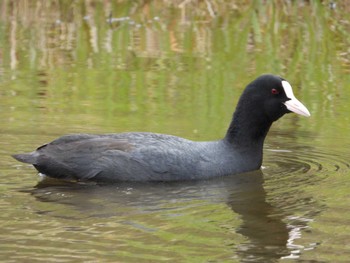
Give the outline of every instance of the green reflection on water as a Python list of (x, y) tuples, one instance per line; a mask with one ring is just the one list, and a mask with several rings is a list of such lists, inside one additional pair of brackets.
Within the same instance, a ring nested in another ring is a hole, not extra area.
[[(348, 157), (349, 142), (350, 82), (350, 36), (349, 5), (344, 1), (338, 1), (335, 10), (318, 1), (217, 1), (18, 1), (1, 1), (0, 6), (0, 118), (4, 124), (0, 128), (3, 158), (0, 162), (2, 167), (13, 164), (8, 155), (14, 152), (31, 150), (40, 144), (59, 135), (74, 132), (90, 132), (97, 133), (135, 130), (168, 133), (200, 140), (218, 139), (224, 134), (238, 98), (245, 85), (260, 74), (269, 72), (281, 75), (289, 80), (297, 96), (310, 110), (312, 117), (308, 119), (290, 115), (275, 123), (272, 130), (287, 134), (294, 145), (311, 147), (320, 146), (323, 152), (337, 150), (338, 155)], [(332, 179), (316, 185), (298, 187), (334, 208), (339, 201), (348, 202), (346, 181), (327, 166), (326, 174)], [(315, 229), (328, 235), (332, 231), (345, 231), (346, 223), (329, 229), (322, 224), (314, 223)], [(338, 256), (324, 252), (319, 260), (335, 260)], [(266, 189), (284, 187), (284, 181), (275, 184), (268, 181)], [(283, 146), (283, 142), (268, 137), (268, 143), (274, 146)], [(267, 160), (274, 160), (275, 155), (267, 153)], [(333, 237), (334, 247), (339, 248), (339, 243)], [(337, 183), (328, 184), (334, 177)], [(310, 259), (316, 254), (309, 251)], [(191, 222), (189, 215), (184, 221)], [(110, 18), (124, 18), (117, 21)]]
[[(341, 103), (348, 93), (349, 37), (346, 33), (348, 24), (342, 17), (342, 9), (332, 10), (318, 2), (293, 4), (268, 2), (264, 5), (258, 1), (251, 6), (247, 3), (236, 4), (226, 3), (224, 8), (215, 5), (215, 18), (206, 8), (191, 10), (191, 4), (179, 8), (176, 4), (156, 2), (146, 4), (128, 3), (116, 4), (96, 2), (90, 3), (60, 3), (40, 6), (36, 1), (22, 9), (20, 4), (15, 4), (12, 8), (3, 3), (4, 16), (2, 24), (3, 36), (1, 47), (3, 51), (2, 78), (3, 96), (12, 107), (22, 107), (31, 112), (29, 129), (36, 129), (38, 122), (52, 126), (52, 119), (62, 120), (63, 114), (65, 123), (79, 127), (63, 128), (62, 132), (75, 130), (86, 123), (91, 123), (89, 130), (100, 132), (107, 130), (152, 130), (202, 138), (218, 138), (224, 133), (238, 96), (245, 85), (260, 73), (271, 72), (285, 76), (294, 86), (298, 95), (310, 109), (313, 114), (312, 120), (300, 120), (302, 124), (312, 125), (318, 131), (329, 131), (326, 127), (329, 123), (325, 118), (348, 109), (347, 104)], [(108, 13), (117, 16), (124, 9), (124, 21), (107, 23)], [(11, 117), (23, 118), (23, 111), (12, 111)], [(39, 20), (32, 12), (46, 13)]]

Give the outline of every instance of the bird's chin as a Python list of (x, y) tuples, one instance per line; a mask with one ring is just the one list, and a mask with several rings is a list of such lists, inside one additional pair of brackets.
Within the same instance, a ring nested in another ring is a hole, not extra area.
[[(279, 114), (271, 114), (269, 115), (269, 119), (271, 122), (275, 122), (276, 121), (282, 117), (287, 113), (289, 113), (291, 112), (287, 109), (284, 110), (286, 111), (279, 111)], [(277, 113), (276, 111), (275, 113)]]

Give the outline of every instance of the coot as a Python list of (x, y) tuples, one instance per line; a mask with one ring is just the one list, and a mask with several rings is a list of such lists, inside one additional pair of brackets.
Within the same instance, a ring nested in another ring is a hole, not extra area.
[(118, 181), (167, 181), (201, 179), (231, 175), (259, 169), (262, 163), (264, 140), (272, 123), (287, 113), (292, 112), (309, 117), (310, 113), (304, 105), (295, 98), (290, 84), (283, 78), (273, 75), (262, 75), (248, 85), (241, 96), (226, 134), (223, 139), (215, 141), (196, 142), (175, 136), (155, 133), (137, 132), (98, 135), (86, 134), (78, 134), (66, 135), (40, 147), (32, 153), (12, 155), (19, 161), (31, 164), (41, 173), (53, 178), (73, 180)]

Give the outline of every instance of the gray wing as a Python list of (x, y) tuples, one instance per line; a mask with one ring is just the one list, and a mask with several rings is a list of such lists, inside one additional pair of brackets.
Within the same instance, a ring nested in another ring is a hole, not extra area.
[(134, 134), (95, 135), (89, 135), (81, 134), (64, 136), (48, 144), (39, 147), (36, 152), (31, 153), (31, 158), (36, 160), (31, 163), (41, 172), (49, 176), (62, 179), (72, 179), (85, 180), (89, 179), (98, 180), (126, 181), (173, 180), (180, 179), (183, 177), (190, 178), (194, 170), (194, 160), (191, 160), (189, 152), (180, 147), (184, 142), (190, 143), (191, 142), (177, 137), (164, 135), (150, 134)]
[(34, 153), (36, 156), (36, 160), (33, 164), (39, 171), (49, 176), (62, 179), (76, 179), (83, 180), (90, 179), (95, 177), (103, 172), (113, 171), (122, 163), (128, 160), (132, 146), (126, 139), (111, 138), (91, 135), (66, 135), (48, 144), (41, 146)]

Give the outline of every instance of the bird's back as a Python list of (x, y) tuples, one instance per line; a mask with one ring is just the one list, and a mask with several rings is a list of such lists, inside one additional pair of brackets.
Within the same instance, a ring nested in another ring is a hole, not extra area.
[(119, 134), (92, 135), (84, 134), (66, 135), (48, 144), (43, 145), (33, 152), (28, 154), (13, 155), (19, 161), (33, 164), (38, 171), (51, 177), (62, 179), (73, 179), (84, 180), (91, 179), (95, 180), (132, 181), (148, 181), (152, 180), (163, 181), (187, 179), (195, 179), (200, 171), (200, 162), (203, 162), (203, 151), (204, 149), (201, 143), (195, 142), (178, 137), (169, 135), (150, 133), (123, 133)]

